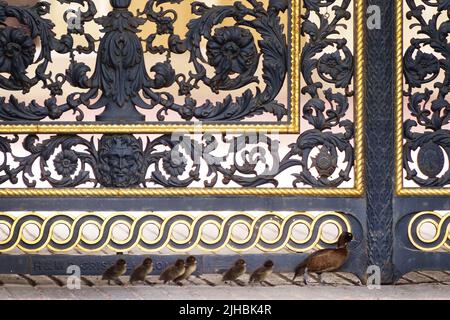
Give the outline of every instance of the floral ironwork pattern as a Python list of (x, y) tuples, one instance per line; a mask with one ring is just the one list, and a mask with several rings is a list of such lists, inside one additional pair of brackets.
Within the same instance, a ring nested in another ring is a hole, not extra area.
[[(450, 158), (450, 132), (447, 127), (450, 120), (449, 90), (450, 86), (450, 46), (448, 42), (448, 37), (450, 30), (450, 2), (443, 0), (430, 1), (406, 0), (408, 10), (406, 14), (407, 19), (415, 21), (412, 26), (421, 37), (413, 37), (404, 53), (404, 76), (407, 87), (404, 93), (410, 115), (415, 119), (406, 119), (403, 125), (404, 137), (406, 141), (403, 148), (403, 165), (406, 172), (406, 179), (414, 181), (420, 187), (442, 187), (448, 185), (450, 181), (450, 167), (445, 165), (445, 157)], [(424, 14), (432, 13), (431, 18), (427, 21)], [(413, 157), (413, 152), (417, 152), (417, 158)], [(428, 86), (433, 84), (433, 90)], [(415, 164), (420, 172), (414, 168)]]
[[(354, 94), (351, 89), (351, 83), (354, 72), (354, 58), (345, 38), (339, 36), (339, 28), (345, 20), (349, 20), (351, 16), (349, 9), (351, 0), (342, 0), (338, 6), (338, 1), (304, 0), (304, 7), (306, 11), (302, 18), (302, 35), (308, 35), (308, 40), (304, 46), (301, 57), (301, 70), (305, 85), (301, 88), (302, 94), (310, 97), (303, 107), (303, 116), (314, 129), (303, 132), (292, 151), (302, 157), (302, 172), (296, 175), (298, 183), (304, 183), (316, 187), (335, 187), (350, 179), (350, 174), (354, 161), (354, 150), (351, 142), (354, 137), (354, 123), (346, 117), (350, 105), (349, 100)], [(346, 166), (339, 173), (338, 177), (332, 179), (332, 175), (338, 168), (336, 159), (339, 151), (344, 153)], [(319, 154), (311, 161), (318, 172), (318, 176), (313, 176), (308, 165), (311, 151), (317, 147), (321, 148)], [(333, 17), (328, 13), (321, 12), (320, 8), (330, 9), (334, 11)], [(318, 75), (323, 82), (315, 81), (314, 74)], [(331, 53), (326, 53), (328, 50), (335, 50)], [(343, 129), (340, 133), (337, 129)], [(312, 19), (313, 14), (316, 19)], [(317, 19), (318, 24), (314, 23)]]
[[(315, 141), (299, 139), (289, 147), (288, 152), (280, 151), (280, 142), (269, 135), (237, 134), (224, 136), (209, 134), (205, 134), (200, 137), (193, 135), (167, 135), (147, 137), (146, 141), (129, 134), (110, 134), (95, 138), (88, 138), (76, 135), (55, 135), (41, 141), (37, 135), (0, 137), (0, 149), (3, 155), (3, 163), (0, 167), (0, 184), (6, 183), (22, 185), (29, 188), (40, 188), (45, 185), (55, 188), (96, 187), (119, 188), (152, 188), (159, 187), (172, 188), (197, 187), (210, 188), (227, 185), (249, 188), (258, 187), (278, 187), (282, 181), (284, 186), (298, 188), (306, 186), (337, 187), (344, 178), (342, 170), (335, 180), (329, 179), (338, 169), (338, 157), (334, 150), (322, 145), (316, 156), (310, 156)], [(21, 141), (22, 148), (14, 145)], [(14, 149), (22, 155), (16, 155)]]
[[(289, 49), (279, 14), (288, 10), (288, 0), (271, 0), (267, 7), (255, 0), (248, 0), (228, 5), (209, 5), (196, 1), (191, 4), (192, 14), (196, 17), (187, 24), (188, 30), (184, 37), (175, 33), (174, 25), (178, 17), (175, 10), (162, 8), (166, 4), (177, 4), (185, 0), (148, 0), (143, 11), (134, 14), (128, 10), (132, 0), (110, 0), (112, 9), (107, 16), (98, 17), (95, 3), (91, 0), (57, 0), (62, 4), (72, 4), (85, 5), (78, 24), (69, 26), (65, 35), (58, 39), (55, 34), (53, 22), (44, 17), (50, 12), (51, 5), (44, 1), (32, 7), (11, 6), (2, 0), (0, 4), (0, 72), (10, 76), (0, 75), (0, 89), (27, 92), (40, 83), (50, 94), (42, 105), (33, 100), (30, 104), (18, 101), (12, 94), (8, 101), (5, 97), (0, 97), (0, 119), (4, 121), (40, 121), (46, 119), (57, 120), (70, 111), (77, 114), (76, 121), (83, 121), (86, 109), (103, 109), (102, 113), (96, 116), (97, 122), (146, 122), (146, 117), (138, 109), (157, 109), (157, 121), (162, 122), (170, 112), (175, 112), (185, 121), (197, 120), (206, 122), (237, 121), (265, 113), (273, 114), (279, 122), (288, 115), (288, 107), (276, 100), (287, 78)], [(241, 89), (254, 82), (261, 84), (254, 90), (244, 88), (241, 96), (227, 95), (222, 101), (198, 103), (191, 94), (201, 83), (209, 87), (213, 93)], [(70, 62), (65, 73), (52, 74), (48, 69), (54, 52), (70, 56)], [(172, 65), (171, 57), (188, 52), (195, 72), (178, 73)], [(102, 37), (97, 40), (85, 30), (85, 24), (92, 21), (101, 26)], [(145, 39), (139, 38), (140, 27), (148, 22), (155, 24), (157, 30)], [(165, 62), (157, 62), (148, 69), (144, 60), (145, 54), (165, 55)], [(79, 56), (97, 52), (95, 70), (80, 60)], [(69, 94), (62, 104), (63, 86), (67, 81), (71, 86), (84, 91)], [(164, 90), (173, 86), (179, 86), (178, 94), (184, 98), (184, 103), (177, 103), (173, 94)], [(7, 27), (4, 22), (7, 17), (17, 18), (24, 28)], [(168, 35), (167, 45), (154, 45), (155, 38), (162, 35)], [(83, 36), (87, 42), (85, 46), (75, 45), (74, 36)], [(40, 39), (41, 51), (35, 59), (34, 39)], [(263, 85), (255, 74), (262, 63)], [(234, 19), (234, 26), (221, 27), (225, 19)], [(37, 64), (35, 75), (31, 76), (28, 71), (31, 64)], [(215, 75), (211, 78), (206, 70), (209, 65), (215, 69)], [(206, 57), (201, 47), (202, 40), (207, 42)], [(261, 38), (257, 43), (250, 30), (255, 31)]]
[[(230, 154), (234, 154), (234, 164), (227, 166), (226, 153), (221, 157), (214, 155), (217, 151), (218, 143), (213, 135), (202, 136), (203, 144), (187, 136), (180, 136), (180, 140), (174, 140), (172, 135), (163, 135), (153, 140), (147, 139), (145, 147), (141, 139), (128, 134), (105, 135), (98, 141), (98, 148), (93, 138), (88, 140), (76, 135), (57, 135), (39, 143), (37, 135), (28, 135), (23, 142), (23, 148), (31, 154), (22, 158), (11, 154), (11, 143), (16, 143), (18, 138), (0, 140), (2, 151), (11, 155), (19, 165), (13, 169), (5, 162), (0, 168), (4, 173), (0, 178), (2, 182), (9, 181), (17, 184), (19, 177), (22, 183), (28, 187), (35, 187), (37, 182), (34, 178), (33, 165), (39, 163), (41, 179), (56, 188), (67, 188), (92, 183), (96, 186), (121, 188), (144, 187), (149, 184), (167, 187), (187, 187), (195, 181), (202, 180), (205, 187), (215, 187), (220, 174), (225, 184), (232, 181), (242, 186), (252, 187), (265, 184), (277, 185), (276, 176), (288, 168), (300, 164), (299, 160), (289, 159), (290, 154), (280, 161), (277, 146), (278, 142), (274, 143), (266, 136), (250, 144), (247, 136), (236, 136), (227, 141)], [(259, 175), (255, 169), (258, 162), (270, 160), (278, 169), (272, 172), (268, 171), (263, 175)], [(199, 169), (206, 165), (209, 171), (206, 177), (202, 178)], [(253, 143), (263, 143), (265, 147), (257, 147)], [(244, 164), (238, 165), (239, 160), (243, 160)], [(51, 163), (56, 170), (51, 170)]]
[[(286, 136), (290, 144), (281, 145), (281, 139), (269, 134), (231, 134), (217, 135), (204, 133), (198, 136), (187, 134), (150, 135), (145, 137), (128, 134), (106, 134), (101, 137), (61, 134), (42, 139), (37, 135), (0, 137), (0, 146), (6, 162), (0, 167), (0, 184), (14, 185), (20, 184), (30, 188), (78, 188), (222, 188), (226, 186), (245, 188), (316, 188), (333, 189), (344, 185), (353, 179), (355, 128), (349, 111), (354, 98), (353, 83), (354, 64), (353, 48), (340, 33), (352, 17), (350, 0), (304, 0), (301, 32), (305, 39), (300, 61), (303, 81), (301, 91), (306, 100), (303, 105), (302, 117), (308, 123), (300, 134)], [(288, 8), (288, 0), (270, 0), (267, 10), (260, 2), (249, 0), (250, 6), (244, 6), (238, 2), (231, 6), (207, 6), (199, 1), (192, 4), (193, 12), (198, 18), (190, 21), (185, 40), (173, 33), (174, 13), (154, 9), (166, 1), (149, 1), (143, 12), (135, 16), (126, 10), (128, 1), (111, 1), (116, 8), (107, 17), (95, 18), (105, 29), (103, 45), (118, 46), (114, 49), (100, 45), (97, 67), (91, 79), (86, 75), (90, 67), (74, 59), (60, 82), (68, 81), (76, 87), (89, 89), (88, 93), (72, 95), (67, 107), (78, 112), (82, 119), (81, 103), (93, 109), (108, 105), (100, 116), (104, 120), (125, 111), (117, 109), (119, 105), (130, 104), (126, 116), (138, 117), (137, 102), (142, 100), (138, 93), (165, 103), (158, 115), (162, 122), (168, 110), (177, 110), (185, 120), (194, 118), (214, 120), (239, 119), (267, 108), (281, 115), (273, 101), (278, 85), (284, 81), (288, 48), (280, 24), (278, 13)], [(148, 77), (141, 58), (141, 45), (134, 31), (144, 20), (157, 23), (157, 32), (169, 35), (169, 48), (153, 46), (153, 34), (146, 41), (146, 51), (170, 55), (179, 52), (189, 52), (196, 71), (187, 77), (177, 75), (169, 61), (156, 63), (150, 70), (156, 75), (152, 80)], [(208, 85), (212, 91), (242, 88), (255, 81), (254, 70), (260, 67), (264, 69), (266, 89), (257, 91), (256, 96), (248, 89), (234, 103), (232, 98), (225, 98), (226, 104), (196, 106), (189, 92), (201, 81)], [(151, 88), (164, 88), (175, 84), (179, 86), (180, 95), (186, 95), (186, 104), (178, 107), (168, 95), (155, 96)], [(237, 25), (213, 28), (218, 22), (231, 16), (237, 21)], [(94, 19), (95, 9), (89, 4), (83, 18), (86, 22)], [(121, 78), (119, 69), (129, 68), (134, 77)], [(204, 63), (214, 68), (214, 75), (207, 78)], [(61, 114), (61, 108), (47, 102), (54, 115)], [(24, 149), (18, 156), (11, 145), (20, 143)], [(118, 79), (128, 83), (124, 91), (118, 92)], [(247, 27), (255, 28), (262, 38), (258, 41)], [(200, 50), (199, 44), (202, 37), (206, 39), (206, 50)], [(76, 51), (89, 52), (95, 49), (77, 47)], [(30, 108), (16, 101), (22, 109), (32, 112)], [(122, 27), (129, 35), (120, 39)], [(97, 101), (89, 105), (88, 100), (98, 96)], [(254, 17), (250, 22), (243, 19), (249, 16)], [(123, 54), (123, 60), (112, 55)], [(71, 32), (84, 33), (82, 28)]]

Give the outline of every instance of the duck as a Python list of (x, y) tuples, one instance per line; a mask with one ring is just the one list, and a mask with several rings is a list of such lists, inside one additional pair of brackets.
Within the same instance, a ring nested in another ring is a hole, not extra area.
[(259, 268), (254, 271), (251, 275), (249, 280), (249, 284), (258, 282), (261, 284), (263, 284), (267, 277), (273, 272), (273, 268), (274, 264), (272, 260), (267, 260), (262, 267)]
[(246, 264), (245, 260), (241, 259), (238, 259), (230, 269), (223, 275), (222, 280), (222, 281), (226, 283), (229, 281), (234, 281), (236, 280), (246, 272)]
[(102, 276), (102, 280), (107, 280), (108, 285), (110, 285), (112, 280), (113, 281), (119, 285), (123, 285), (123, 282), (118, 278), (121, 276), (125, 273), (127, 269), (127, 265), (125, 260), (124, 259), (120, 259), (115, 262), (115, 264), (110, 267), (104, 272)]
[(184, 260), (180, 259), (179, 259), (174, 263), (176, 264), (171, 265), (162, 272), (158, 280), (162, 280), (165, 284), (169, 282), (173, 281), (185, 273), (185, 264)]
[(193, 256), (189, 256), (186, 260), (185, 265), (185, 269), (184, 273), (175, 279), (174, 282), (181, 286), (183, 280), (188, 280), (189, 277), (196, 271), (197, 267), (197, 259)]
[(339, 237), (337, 243), (337, 248), (331, 249), (321, 249), (311, 254), (296, 267), (293, 279), (294, 281), (296, 277), (303, 275), (304, 284), (308, 285), (308, 272), (313, 272), (318, 274), (320, 283), (323, 284), (322, 277), (322, 273), (334, 271), (340, 269), (348, 259), (349, 253), (348, 245), (353, 239), (352, 233), (348, 232), (343, 232)]
[(153, 262), (151, 258), (146, 258), (141, 265), (136, 268), (132, 273), (129, 281), (132, 286), (135, 282), (145, 282), (147, 275), (152, 272), (153, 268)]

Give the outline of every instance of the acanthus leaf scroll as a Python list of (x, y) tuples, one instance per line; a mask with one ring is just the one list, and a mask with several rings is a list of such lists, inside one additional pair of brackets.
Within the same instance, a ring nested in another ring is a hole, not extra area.
[[(444, 187), (450, 183), (450, 169), (445, 166), (445, 159), (450, 157), (450, 131), (447, 127), (450, 121), (450, 105), (449, 101), (450, 83), (450, 46), (448, 42), (448, 37), (450, 30), (450, 2), (442, 0), (406, 0), (407, 7), (406, 18), (412, 21), (412, 26), (421, 36), (412, 38), (404, 53), (403, 62), (403, 70), (406, 86), (403, 94), (407, 102), (407, 107), (411, 118), (403, 120), (403, 133), (405, 141), (403, 148), (403, 165), (406, 172), (406, 179), (414, 182), (419, 187)], [(424, 13), (432, 13), (431, 18), (427, 20)], [(412, 156), (417, 151), (417, 157)], [(434, 88), (429, 88), (431, 83)]]
[[(110, 1), (112, 9), (106, 16), (98, 17), (94, 0), (57, 0), (62, 4), (78, 4), (88, 8), (80, 14), (78, 24), (70, 24), (65, 35), (58, 39), (54, 31), (55, 24), (45, 17), (50, 11), (51, 5), (44, 1), (32, 7), (9, 6), (6, 2), (0, 2), (0, 42), (3, 48), (0, 52), (0, 72), (10, 74), (9, 78), (0, 74), (0, 88), (15, 91), (26, 91), (39, 84), (48, 91), (50, 96), (42, 105), (34, 100), (30, 103), (19, 102), (14, 96), (0, 98), (0, 119), (7, 122), (41, 121), (45, 119), (58, 120), (68, 112), (77, 112), (77, 122), (82, 122), (85, 118), (83, 110), (103, 108), (103, 112), (95, 118), (97, 122), (119, 123), (144, 122), (148, 120), (138, 109), (158, 109), (155, 121), (163, 123), (169, 111), (177, 113), (184, 121), (223, 122), (238, 122), (250, 117), (267, 113), (272, 114), (279, 122), (288, 115), (288, 107), (276, 100), (287, 79), (289, 50), (279, 14), (289, 9), (287, 1), (271, 1), (266, 9), (261, 2), (252, 0), (226, 5), (215, 5), (209, 6), (202, 2), (192, 2), (191, 9), (193, 17), (188, 24), (188, 30), (184, 37), (175, 33), (174, 25), (179, 16), (174, 9), (165, 9), (164, 5), (180, 3), (185, 0), (148, 0), (143, 10), (133, 14), (129, 9), (131, 1)], [(242, 96), (227, 95), (222, 101), (213, 102), (209, 99), (199, 105), (191, 93), (198, 89), (200, 84), (208, 86), (212, 94), (243, 89)], [(70, 56), (70, 62), (65, 73), (53, 74), (47, 70), (54, 52)], [(171, 59), (175, 55), (189, 52), (189, 60), (196, 72), (180, 73), (174, 69)], [(101, 29), (102, 36), (97, 40), (86, 31), (85, 24), (95, 22)], [(156, 25), (156, 31), (143, 40), (140, 36), (141, 28), (146, 22)], [(156, 63), (148, 67), (144, 58), (146, 54), (165, 55), (165, 61)], [(97, 53), (97, 60), (93, 68), (80, 61), (79, 56)], [(64, 93), (63, 86), (66, 82), (82, 91), (69, 94), (61, 104)], [(9, 27), (4, 24), (6, 17), (14, 17), (22, 24), (22, 28)], [(172, 86), (179, 86), (178, 95), (184, 98), (184, 103), (177, 103), (174, 94), (164, 90)], [(166, 45), (153, 45), (156, 36), (168, 35)], [(74, 35), (82, 35), (88, 45), (75, 45)], [(37, 38), (41, 44), (41, 52), (37, 58), (32, 59), (36, 50), (34, 42)], [(38, 64), (34, 78), (27, 71), (32, 64)], [(262, 84), (255, 72), (262, 63)], [(259, 84), (255, 90), (243, 88), (254, 82)], [(235, 25), (223, 26), (224, 19), (232, 19)], [(207, 42), (206, 56), (202, 53), (201, 42)], [(207, 75), (206, 67), (214, 68), (214, 75)], [(258, 41), (254, 38), (252, 31), (262, 38)], [(65, 13), (65, 20), (69, 22), (69, 16)]]
[[(190, 21), (184, 38), (175, 33), (176, 11), (160, 6), (181, 1), (148, 1), (143, 9), (135, 15), (128, 10), (129, 1), (111, 1), (113, 9), (106, 17), (98, 17), (94, 2), (87, 0), (74, 1), (86, 5), (79, 25), (69, 30), (66, 36), (58, 40), (48, 26), (49, 44), (72, 57), (65, 73), (46, 77), (51, 94), (43, 107), (35, 102), (27, 105), (12, 97), (8, 103), (4, 98), (0, 114), (4, 120), (58, 118), (68, 111), (77, 112), (79, 122), (83, 121), (83, 109), (104, 109), (96, 120), (110, 122), (121, 113), (122, 120), (132, 117), (131, 122), (143, 121), (139, 109), (157, 109), (157, 120), (163, 123), (169, 112), (177, 112), (185, 121), (237, 121), (266, 112), (274, 113), (279, 120), (287, 115), (287, 108), (275, 100), (288, 74), (288, 46), (279, 14), (288, 10), (289, 1), (271, 0), (266, 7), (261, 2), (250, 0), (229, 5), (209, 5), (196, 1), (192, 2), (191, 11), (196, 17)], [(21, 184), (29, 188), (39, 188), (42, 184), (56, 188), (145, 188), (287, 188), (298, 189), (307, 187), (332, 189), (337, 188), (352, 180), (355, 160), (355, 125), (349, 116), (354, 96), (355, 61), (351, 47), (340, 30), (351, 17), (351, 0), (303, 0), (304, 13), (299, 22), (304, 40), (300, 63), (303, 80), (301, 90), (304, 100), (301, 116), (307, 124), (306, 129), (294, 136), (289, 136), (291, 144), (280, 147), (281, 143), (274, 135), (259, 133), (254, 137), (242, 133), (218, 135), (203, 133), (196, 137), (184, 133), (174, 140), (174, 134), (140, 136), (120, 133), (100, 135), (57, 134), (43, 138), (35, 134), (21, 138), (9, 135), (0, 138), (0, 147), (6, 161), (0, 167), (0, 183)], [(235, 98), (228, 94), (222, 102), (207, 101), (199, 106), (191, 93), (202, 83), (212, 92), (240, 89), (243, 94)], [(187, 74), (178, 74), (171, 62), (173, 55), (188, 53), (195, 70)], [(61, 96), (61, 84), (67, 83), (85, 92), (70, 94), (65, 104), (58, 106), (57, 97)], [(99, 41), (86, 33), (84, 24), (93, 21), (103, 26), (103, 36)], [(156, 25), (155, 33), (142, 40), (137, 35), (138, 28), (148, 22)], [(97, 49), (97, 62), (94, 69), (77, 58), (78, 54), (94, 53)], [(18, 17), (34, 11), (33, 19), (40, 21), (39, 6), (15, 10)], [(143, 58), (145, 54), (163, 56), (165, 60), (157, 62), (148, 69)], [(163, 90), (176, 85), (178, 93), (186, 101), (183, 105), (175, 103), (175, 96)], [(83, 35), (88, 45), (73, 47), (72, 34)], [(158, 35), (167, 35), (167, 46), (157, 45), (155, 40)], [(11, 145), (23, 144), (24, 152), (17, 156)], [(256, 78), (254, 70), (263, 69), (263, 81)], [(256, 92), (244, 88), (250, 84), (258, 84)], [(221, 26), (223, 19), (235, 21), (233, 25)], [(29, 44), (28, 38), (21, 36), (19, 43)], [(206, 64), (214, 71), (211, 75), (206, 72)], [(122, 88), (117, 80), (126, 83)], [(59, 0), (65, 4), (73, 1)], [(201, 50), (202, 41), (207, 45)]]

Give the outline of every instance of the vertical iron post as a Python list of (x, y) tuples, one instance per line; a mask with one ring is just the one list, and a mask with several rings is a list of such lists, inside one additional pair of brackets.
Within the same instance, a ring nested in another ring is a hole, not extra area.
[(381, 270), (381, 281), (385, 284), (392, 283), (394, 279), (393, 254), (393, 209), (394, 187), (394, 91), (394, 57), (395, 39), (394, 35), (395, 1), (391, 0), (365, 0), (366, 22), (368, 18), (367, 12), (370, 6), (378, 6), (381, 14), (381, 28), (371, 30), (366, 23), (365, 28), (365, 124), (366, 162), (365, 166), (368, 232), (368, 252), (369, 264), (378, 266)]

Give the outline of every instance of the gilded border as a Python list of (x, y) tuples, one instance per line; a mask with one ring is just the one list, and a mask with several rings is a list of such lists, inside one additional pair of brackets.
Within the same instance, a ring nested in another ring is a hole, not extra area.
[(289, 188), (216, 188), (148, 188), (108, 189), (104, 188), (92, 189), (43, 189), (21, 189), (0, 189), (0, 197), (40, 197), (53, 196), (60, 197), (81, 196), (104, 197), (144, 197), (148, 196), (163, 197), (196, 196), (328, 196), (341, 197), (345, 196), (354, 197), (360, 197), (364, 191), (356, 188), (335, 188), (331, 189), (319, 188), (305, 188), (301, 189)]
[(395, 58), (395, 130), (395, 176), (395, 188), (397, 196), (450, 196), (450, 188), (405, 188), (403, 184), (403, 131), (403, 79), (403, 0), (396, 0), (396, 4), (395, 13), (396, 17), (395, 30), (396, 39)]
[(281, 125), (271, 124), (203, 124), (200, 122), (188, 125), (182, 124), (125, 124), (121, 125), (107, 124), (25, 124), (21, 125), (5, 124), (0, 124), (0, 133), (65, 133), (69, 134), (74, 133), (127, 133), (158, 134), (171, 133), (175, 131), (194, 132), (198, 132), (198, 126), (201, 126), (201, 131), (206, 132), (248, 132), (263, 131), (285, 133), (299, 133), (300, 129), (299, 114), (300, 103), (299, 99), (300, 71), (299, 61), (300, 51), (300, 27), (298, 21), (300, 21), (301, 3), (302, 0), (291, 0), (291, 47), (290, 100), (291, 109), (289, 123)]
[[(355, 0), (356, 35), (355, 40), (356, 47), (355, 58), (356, 63), (355, 74), (355, 90), (356, 94), (355, 99), (354, 121), (355, 125), (355, 144), (354, 148), (355, 152), (355, 163), (354, 167), (355, 175), (355, 187), (353, 190), (356, 196), (362, 196), (364, 193), (364, 143), (364, 110), (363, 112), (365, 91), (364, 84), (364, 67), (365, 63), (364, 58), (364, 0)], [(344, 190), (344, 195), (352, 196), (351, 191), (347, 194)]]
[(403, 139), (403, 134), (402, 130), (403, 122), (403, 51), (403, 0), (396, 0), (395, 13), (396, 20), (395, 21), (396, 49), (395, 47), (395, 177), (395, 187), (397, 195), (403, 195), (403, 163), (402, 159)]
[[(360, 197), (364, 195), (364, 146), (363, 127), (364, 123), (363, 108), (364, 86), (364, 13), (363, 0), (355, 0), (354, 4), (355, 18), (355, 93), (355, 108), (354, 112), (355, 132), (354, 147), (355, 151), (354, 178), (355, 188), (232, 188), (170, 188), (164, 189), (160, 188), (108, 189), (7, 189), (0, 189), (0, 197), (60, 197), (81, 196), (104, 197), (143, 197), (154, 196), (158, 197), (197, 196), (313, 196), (336, 197)], [(296, 48), (300, 49), (300, 0), (292, 0), (293, 8), (299, 8), (293, 12), (292, 36), (296, 39), (294, 43)], [(292, 67), (295, 71), (296, 77), (292, 84), (292, 95), (298, 102), (300, 81), (299, 72), (299, 62), (300, 52), (292, 58)], [(139, 126), (133, 126), (134, 130), (112, 130), (99, 129), (90, 132), (93, 133), (148, 133)], [(179, 131), (180, 127), (164, 126), (162, 133)], [(74, 133), (66, 127), (62, 127), (60, 133)], [(297, 124), (299, 123), (299, 114), (293, 115)], [(3, 131), (4, 127), (0, 127), (0, 133), (13, 133), (10, 131)], [(36, 131), (30, 130), (22, 133), (36, 133)], [(216, 133), (220, 126), (214, 126)], [(253, 131), (247, 127), (244, 131)], [(82, 133), (78, 128), (76, 133)], [(236, 129), (237, 133), (243, 130)], [(42, 129), (39, 133), (45, 133)]]

